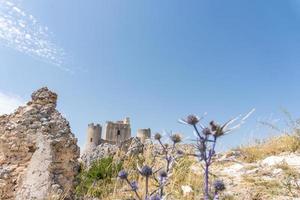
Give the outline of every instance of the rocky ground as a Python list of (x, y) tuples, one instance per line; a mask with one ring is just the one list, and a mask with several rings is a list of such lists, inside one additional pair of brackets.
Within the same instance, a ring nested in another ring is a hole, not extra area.
[(282, 153), (278, 155), (269, 156), (263, 159), (253, 163), (242, 162), (238, 157), (232, 156), (230, 152), (218, 159), (213, 171), (217, 176), (224, 180), (227, 188), (223, 195), (237, 199), (243, 199), (247, 200), (258, 199), (295, 200), (300, 199), (300, 153)]
[[(242, 152), (238, 150), (234, 150), (217, 155), (212, 166), (211, 175), (211, 179), (220, 179), (224, 181), (227, 189), (220, 195), (220, 199), (229, 200), (238, 199), (251, 200), (300, 200), (300, 152), (284, 152), (268, 156), (254, 162), (248, 162), (244, 160), (244, 156)], [(168, 200), (187, 199), (185, 200), (202, 199), (202, 190), (203, 170), (200, 164), (194, 158), (186, 157), (178, 162), (178, 167), (173, 173), (168, 189), (173, 194), (168, 196)], [(115, 189), (108, 195), (97, 199), (118, 200), (131, 198), (132, 193), (128, 192), (128, 187), (126, 185), (120, 185), (117, 180), (113, 180), (112, 185)], [(144, 151), (141, 155), (146, 162), (149, 157), (149, 149), (153, 150), (154, 145), (151, 143), (144, 145)], [(111, 154), (104, 154), (103, 151), (108, 148), (99, 146), (94, 152), (93, 159), (97, 160), (96, 152), (103, 152), (99, 154), (102, 159), (106, 155), (115, 155), (115, 151)], [(125, 160), (125, 167), (136, 165), (137, 160), (131, 160), (127, 157), (128, 161)], [(183, 148), (188, 149), (193, 147), (189, 145), (183, 145)], [(139, 178), (139, 184), (143, 187), (143, 180)], [(161, 165), (156, 165), (157, 169)]]

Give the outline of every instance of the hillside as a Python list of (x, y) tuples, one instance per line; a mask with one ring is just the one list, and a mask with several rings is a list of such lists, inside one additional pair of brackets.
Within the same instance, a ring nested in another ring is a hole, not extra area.
[[(292, 134), (268, 139), (264, 142), (234, 149), (222, 154), (217, 154), (212, 165), (212, 169), (209, 175), (214, 179), (220, 179), (224, 181), (226, 188), (219, 196), (220, 199), (227, 199), (264, 200), (268, 199), (285, 200), (300, 199), (300, 140), (298, 134)], [(144, 178), (134, 170), (137, 166), (137, 163), (141, 164), (146, 163), (156, 169), (160, 169), (163, 165), (164, 159), (153, 158), (153, 151), (157, 148), (157, 144), (150, 142), (145, 145), (144, 152), (138, 155), (128, 157), (124, 157), (124, 153), (120, 152), (112, 155), (114, 159), (113, 163), (117, 166), (117, 163), (123, 165), (112, 169), (110, 177), (102, 179), (96, 176), (89, 176), (96, 171), (101, 171), (100, 165), (103, 160), (98, 162), (82, 175), (81, 180), (84, 180), (88, 176), (92, 184), (84, 190), (81, 191), (81, 195), (84, 193), (91, 197), (92, 196), (107, 200), (126, 199), (130, 199), (134, 197), (133, 193), (129, 191), (129, 187), (123, 182), (117, 179), (117, 170), (124, 168), (129, 170), (129, 179), (138, 181), (139, 189), (142, 195), (144, 188)], [(183, 199), (190, 200), (203, 198), (203, 170), (201, 166), (194, 157), (186, 155), (177, 161), (176, 166), (170, 178), (169, 183), (166, 187), (167, 199)], [(178, 146), (186, 152), (192, 152), (192, 145), (180, 145)], [(153, 179), (150, 183), (151, 190), (155, 188), (156, 183)], [(105, 173), (105, 170), (101, 172)]]

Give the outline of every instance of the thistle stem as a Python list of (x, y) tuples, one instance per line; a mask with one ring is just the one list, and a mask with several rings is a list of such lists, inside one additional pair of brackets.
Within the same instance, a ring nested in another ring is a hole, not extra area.
[(135, 194), (139, 200), (142, 200), (137, 191), (134, 189), (133, 188), (129, 180), (128, 179), (127, 177), (126, 179), (125, 179), (128, 184), (129, 184), (131, 188), (135, 193)]
[(162, 143), (160, 139), (158, 140), (160, 144), (164, 150), (165, 152), (166, 150), (166, 148)]
[(205, 168), (205, 173), (204, 182), (205, 180), (204, 185), (205, 189), (204, 190), (204, 200), (209, 200), (209, 187), (208, 183), (209, 177), (209, 165), (206, 161)]
[(219, 200), (219, 198), (217, 190), (216, 190), (214, 195), (214, 199), (212, 200)]
[(148, 184), (149, 178), (150, 177), (146, 176), (146, 182), (145, 189), (146, 195), (145, 193), (145, 198), (148, 199)]
[(161, 187), (160, 192), (160, 197), (164, 196), (163, 195), (163, 189), (165, 188)]
[(194, 128), (199, 138), (202, 140), (204, 139), (201, 135), (196, 125), (193, 125)]
[(217, 138), (218, 137), (214, 136), (213, 144), (209, 158), (209, 159), (208, 163), (211, 164), (211, 160), (214, 154), (216, 143)]

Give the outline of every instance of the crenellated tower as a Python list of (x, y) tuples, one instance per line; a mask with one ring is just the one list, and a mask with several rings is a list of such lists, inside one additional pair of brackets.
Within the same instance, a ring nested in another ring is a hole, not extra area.
[(87, 150), (97, 146), (101, 143), (102, 128), (100, 124), (93, 125), (95, 124), (93, 123), (92, 123), (88, 125), (87, 134), (87, 139), (85, 149)]
[(128, 117), (127, 116), (124, 120), (115, 122), (109, 121), (106, 122), (105, 131), (105, 140), (111, 143), (115, 144), (119, 144), (124, 141), (130, 138), (131, 136), (130, 118)]

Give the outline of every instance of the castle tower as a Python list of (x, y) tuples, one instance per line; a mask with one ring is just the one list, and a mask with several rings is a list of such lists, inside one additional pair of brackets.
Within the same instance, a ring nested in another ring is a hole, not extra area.
[(144, 143), (146, 139), (150, 139), (151, 137), (151, 129), (149, 128), (147, 129), (138, 129), (137, 133), (137, 137), (140, 138), (141, 142)]
[(131, 136), (131, 129), (130, 124), (130, 120), (128, 117), (121, 121), (114, 122), (108, 121), (106, 122), (105, 135), (105, 140), (106, 140), (111, 143), (115, 144), (119, 144), (124, 141), (130, 138)]
[(88, 125), (87, 134), (87, 138), (86, 145), (85, 149), (87, 150), (97, 146), (99, 145), (101, 141), (102, 127), (98, 124), (94, 125), (94, 123), (92, 123)]
[(130, 124), (130, 118), (128, 117), (126, 117), (123, 122), (125, 123), (123, 124)]

